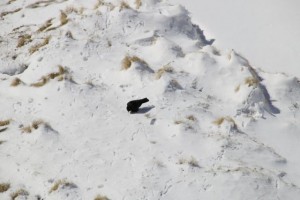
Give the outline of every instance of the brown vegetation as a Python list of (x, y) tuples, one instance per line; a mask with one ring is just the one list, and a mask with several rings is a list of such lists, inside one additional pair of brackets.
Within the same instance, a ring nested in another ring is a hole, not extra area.
[(18, 197), (21, 196), (28, 196), (29, 194), (26, 190), (22, 189), (20, 189), (15, 192), (11, 194), (11, 199), (14, 200)]
[(156, 72), (156, 79), (160, 79), (161, 78), (163, 74), (168, 73), (173, 73), (174, 71), (175, 70), (171, 67), (167, 65), (163, 67)]
[(56, 191), (60, 188), (58, 187), (78, 187), (73, 183), (69, 182), (65, 180), (60, 180), (56, 181), (49, 191), (49, 193), (51, 193)]
[(9, 14), (12, 14), (20, 11), (22, 9), (20, 8), (16, 9), (15, 10), (2, 12), (0, 15), (1, 18)]
[(3, 120), (5, 121), (0, 121), (0, 126), (5, 126), (10, 124), (10, 120)]
[(30, 54), (32, 54), (39, 50), (40, 48), (48, 44), (51, 38), (51, 36), (48, 36), (45, 38), (44, 39), (41, 43), (38, 43), (30, 48), (29, 51)]
[(8, 189), (9, 191), (10, 185), (11, 184), (6, 183), (0, 183), (0, 193), (3, 193), (7, 191)]
[(109, 198), (105, 197), (107, 196), (97, 195), (94, 200), (109, 200)]
[(249, 86), (247, 87), (256, 86), (259, 82), (259, 80), (255, 79), (257, 78), (251, 77), (247, 77), (245, 80), (245, 84)]
[(16, 77), (16, 78), (13, 79), (10, 85), (10, 86), (15, 87), (21, 84), (22, 83), (24, 83), (20, 80), (22, 79), (20, 79)]
[(31, 36), (32, 35), (26, 34), (24, 35), (19, 36), (18, 41), (17, 48), (19, 48), (31, 42), (32, 41)]
[(136, 8), (137, 9), (139, 9), (142, 5), (142, 0), (135, 0)]
[(143, 60), (136, 56), (131, 56), (133, 57), (127, 56), (122, 60), (122, 70), (126, 70), (130, 68), (133, 62), (137, 62), (147, 65), (147, 63)]

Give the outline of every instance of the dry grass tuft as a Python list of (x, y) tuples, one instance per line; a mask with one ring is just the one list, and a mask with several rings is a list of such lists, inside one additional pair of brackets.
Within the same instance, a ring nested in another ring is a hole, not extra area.
[(44, 121), (42, 120), (36, 120), (34, 121), (33, 121), (31, 126), (33, 127), (31, 128), (38, 129), (41, 124), (44, 124)]
[(60, 180), (56, 181), (49, 191), (49, 193), (51, 193), (56, 191), (60, 188), (58, 187), (78, 187), (73, 183), (69, 182), (65, 180)]
[(69, 6), (64, 9), (64, 13), (67, 15), (73, 13), (77, 13), (75, 14), (81, 15), (83, 13), (84, 9), (83, 7), (77, 8), (76, 8), (73, 6)]
[(130, 58), (131, 57), (126, 56), (122, 61), (122, 69), (125, 70), (129, 69), (131, 66), (132, 62)]
[(142, 0), (135, 0), (136, 8), (137, 9), (139, 9), (142, 5)]
[(41, 87), (45, 85), (49, 80), (47, 77), (43, 76), (39, 82), (33, 83), (29, 86), (36, 87)]
[(136, 56), (131, 56), (133, 57), (127, 56), (122, 60), (122, 70), (126, 70), (130, 68), (133, 62), (137, 62), (147, 65), (147, 63), (143, 60)]
[(7, 4), (9, 5), (10, 4), (16, 1), (17, 0), (9, 0)]
[(225, 117), (221, 117), (221, 118), (216, 119), (218, 120), (213, 121), (213, 124), (220, 126), (224, 121), (225, 119)]
[(16, 9), (15, 10), (2, 12), (0, 15), (0, 19), (1, 18), (9, 14), (12, 14), (20, 11), (22, 9), (20, 8)]
[(260, 81), (253, 77), (247, 77), (244, 82), (245, 82), (246, 85), (248, 85), (248, 87), (254, 86), (258, 86), (257, 85), (259, 82)]
[(186, 117), (188, 120), (193, 121), (197, 121), (197, 118), (195, 116), (191, 115), (190, 115)]
[(13, 79), (10, 85), (10, 86), (15, 87), (21, 84), (22, 83), (24, 83), (20, 80), (22, 79), (20, 79), (16, 77), (16, 78)]
[(47, 36), (42, 42), (37, 44), (33, 46), (29, 49), (29, 53), (32, 54), (39, 50), (40, 48), (48, 44), (51, 38), (51, 36)]
[(25, 126), (27, 127), (22, 127), (21, 129), (22, 133), (28, 133), (28, 134), (32, 132), (32, 130), (31, 126)]
[(43, 86), (51, 80), (49, 79), (53, 79), (57, 78), (58, 81), (60, 81), (64, 79), (64, 74), (67, 72), (65, 68), (60, 65), (57, 67), (59, 68), (58, 72), (53, 72), (45, 76), (43, 76), (39, 82), (33, 83), (30, 85), (33, 87), (41, 87)]
[(167, 65), (163, 67), (156, 72), (156, 79), (160, 79), (161, 78), (163, 74), (168, 73), (173, 73), (174, 71), (175, 70), (171, 67)]
[(32, 41), (31, 36), (32, 35), (26, 34), (24, 35), (19, 36), (18, 41), (17, 48), (19, 48), (31, 42)]
[(197, 160), (193, 157), (192, 157), (189, 159), (188, 160), (183, 158), (179, 159), (179, 160), (178, 164), (183, 165), (183, 164), (187, 164), (192, 167), (196, 167), (200, 168), (200, 166)]
[(54, 19), (52, 18), (48, 20), (36, 31), (38, 32), (42, 32), (48, 28), (52, 25), (52, 20)]
[(67, 17), (68, 17), (67, 14), (62, 11), (61, 10), (60, 19), (61, 25), (59, 26), (62, 26), (68, 23), (68, 21), (69, 21)]
[(221, 125), (225, 122), (223, 121), (226, 121), (231, 123), (233, 128), (236, 129), (237, 129), (238, 126), (237, 125), (233, 118), (232, 118), (228, 116), (226, 117), (222, 117), (214, 121), (213, 120), (213, 124), (220, 126)]
[(119, 11), (121, 11), (125, 9), (130, 9), (130, 6), (124, 1), (122, 1), (120, 5), (120, 7)]
[(97, 195), (94, 200), (109, 200), (109, 198), (105, 197), (107, 196)]
[(40, 120), (36, 120), (31, 123), (32, 124), (21, 128), (22, 133), (32, 133), (33, 130), (35, 129), (35, 130), (39, 128), (41, 126), (39, 125), (46, 124), (43, 120), (39, 119)]
[(6, 183), (0, 183), (0, 193), (3, 193), (7, 191), (8, 189), (9, 191), (10, 185), (11, 184)]
[(29, 194), (26, 190), (22, 189), (18, 190), (15, 192), (11, 194), (11, 199), (14, 200), (18, 197), (21, 196), (28, 196)]
[(174, 122), (176, 125), (183, 124), (185, 122), (181, 120), (175, 120)]
[(0, 121), (0, 126), (6, 126), (10, 124), (10, 120), (3, 120), (5, 121)]

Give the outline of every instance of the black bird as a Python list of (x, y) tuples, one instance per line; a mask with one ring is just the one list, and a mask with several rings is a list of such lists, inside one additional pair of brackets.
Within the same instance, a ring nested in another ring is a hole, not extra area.
[(144, 98), (142, 99), (129, 101), (127, 104), (127, 111), (133, 113), (138, 111), (140, 106), (144, 103), (145, 103), (149, 101), (147, 98)]

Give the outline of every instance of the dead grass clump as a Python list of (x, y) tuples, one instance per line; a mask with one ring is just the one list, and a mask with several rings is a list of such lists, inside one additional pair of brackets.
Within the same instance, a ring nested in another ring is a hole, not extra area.
[[(0, 140), (0, 145), (6, 142), (7, 141)], [(1, 128), (0, 133), (3, 131), (1, 130), (5, 131), (7, 128), (4, 128), (5, 130), (2, 129)], [(1, 183), (0, 185), (0, 193), (1, 191)]]
[(178, 164), (183, 165), (183, 164), (187, 164), (192, 167), (197, 167), (199, 168), (200, 166), (197, 160), (193, 157), (189, 158), (191, 159), (185, 159), (183, 158), (179, 159), (179, 160)]
[(235, 121), (231, 117), (227, 116), (228, 117), (222, 117), (214, 121), (213, 120), (213, 124), (220, 126), (221, 125), (225, 122), (224, 121), (230, 122), (231, 123), (233, 128), (237, 129), (237, 125)]
[(24, 83), (20, 80), (22, 79), (20, 79), (16, 77), (16, 78), (13, 79), (10, 85), (10, 86), (15, 87), (21, 84), (22, 83)]
[(220, 126), (224, 121), (226, 119), (223, 117), (219, 118), (217, 120), (213, 121), (213, 124)]
[(75, 8), (74, 6), (69, 6), (64, 9), (64, 13), (68, 14), (67, 15), (72, 13), (81, 14), (83, 13), (84, 8), (83, 7), (79, 8)]
[(60, 188), (58, 187), (73, 187), (71, 188), (78, 187), (73, 183), (69, 182), (65, 180), (58, 180), (58, 181), (54, 183), (54, 184), (49, 191), (49, 193), (51, 193), (56, 191)]
[(174, 122), (176, 125), (183, 124), (185, 122), (181, 120), (175, 120)]
[(94, 200), (109, 200), (109, 198), (105, 197), (107, 196), (97, 195)]
[(115, 7), (115, 5), (111, 4), (113, 3), (102, 1), (104, 0), (98, 0), (94, 7), (95, 10), (102, 6), (104, 6), (108, 7), (111, 12)]
[(24, 35), (19, 36), (18, 41), (17, 48), (19, 48), (31, 42), (32, 41), (31, 36), (32, 35), (26, 34)]
[(22, 133), (32, 133), (33, 130), (35, 129), (35, 130), (39, 128), (41, 126), (39, 125), (46, 124), (43, 120), (39, 119), (40, 120), (36, 120), (31, 123), (32, 124), (21, 128)]
[(156, 74), (156, 79), (160, 79), (161, 78), (163, 74), (168, 73), (173, 73), (174, 71), (175, 70), (171, 67), (167, 65), (168, 66), (165, 66), (157, 71)]
[(15, 192), (11, 194), (11, 199), (14, 200), (18, 197), (21, 196), (28, 196), (29, 194), (26, 190), (22, 189), (20, 189)]
[(186, 117), (188, 120), (193, 121), (197, 121), (197, 118), (195, 116), (191, 115), (190, 115)]
[(3, 120), (5, 121), (0, 121), (0, 126), (5, 126), (10, 124), (10, 120)]
[(28, 133), (28, 134), (32, 132), (32, 130), (31, 126), (25, 126), (27, 127), (22, 127), (21, 129), (22, 133)]
[(131, 57), (126, 56), (122, 61), (122, 69), (125, 70), (129, 69), (131, 66), (132, 62), (130, 58)]
[(33, 83), (30, 85), (33, 87), (41, 87), (45, 85), (45, 84), (49, 82), (50, 79), (53, 79), (58, 78), (58, 82), (59, 81), (63, 80), (64, 76), (65, 72), (66, 74), (66, 69), (60, 65), (57, 67), (59, 68), (58, 72), (53, 72), (47, 75), (42, 77), (39, 82)]
[(120, 5), (120, 7), (119, 11), (121, 11), (125, 9), (130, 9), (130, 6), (124, 1), (122, 1)]
[(1, 18), (9, 14), (12, 14), (20, 11), (21, 9), (22, 8), (17, 8), (19, 9), (16, 9), (12, 11), (6, 11), (1, 13), (0, 16)]
[(52, 18), (48, 20), (37, 30), (37, 32), (41, 32), (45, 30), (51, 26), (52, 24), (52, 22), (53, 18)]
[(9, 0), (7, 4), (10, 4), (16, 1), (17, 0)]
[(61, 11), (60, 19), (61, 25), (62, 26), (68, 23), (69, 19), (68, 21), (67, 14)]
[(137, 9), (139, 9), (142, 5), (142, 0), (135, 0), (136, 8)]
[(245, 82), (246, 85), (248, 85), (248, 87), (255, 86), (259, 83), (259, 80), (255, 79), (257, 78), (251, 77), (247, 77), (244, 82)]
[(36, 120), (34, 121), (33, 121), (31, 126), (33, 127), (31, 128), (38, 129), (41, 124), (44, 124), (44, 121), (42, 120)]
[(32, 54), (39, 50), (40, 48), (48, 44), (49, 44), (49, 42), (51, 38), (51, 36), (47, 36), (42, 42), (37, 44), (33, 46), (29, 49), (29, 53)]
[(130, 68), (133, 62), (137, 62), (147, 65), (147, 63), (143, 60), (136, 56), (131, 56), (133, 57), (127, 56), (122, 60), (122, 70), (126, 70)]
[(6, 183), (0, 183), (0, 193), (3, 193), (7, 191), (8, 189), (9, 191), (10, 185), (11, 184)]
[(33, 83), (30, 85), (33, 87), (41, 87), (45, 85), (49, 80), (47, 77), (43, 76), (39, 82)]

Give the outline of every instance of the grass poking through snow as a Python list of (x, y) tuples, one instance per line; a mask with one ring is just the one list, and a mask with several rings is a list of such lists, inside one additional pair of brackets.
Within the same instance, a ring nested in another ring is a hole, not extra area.
[(148, 65), (145, 61), (136, 56), (131, 56), (133, 57), (127, 56), (122, 60), (122, 70), (126, 70), (130, 68), (133, 62), (138, 62), (142, 64)]
[(18, 41), (17, 48), (19, 48), (31, 42), (32, 41), (31, 36), (32, 35), (26, 34), (24, 35), (19, 36)]
[(5, 121), (0, 121), (0, 126), (6, 126), (10, 124), (10, 120), (3, 120)]
[(3, 193), (7, 191), (8, 189), (9, 191), (10, 185), (11, 184), (6, 183), (0, 183), (0, 193)]
[(20, 189), (11, 194), (11, 199), (14, 200), (18, 198), (19, 196), (23, 196), (26, 200), (27, 198), (25, 197), (29, 195), (29, 194), (26, 190), (22, 189)]
[(54, 184), (49, 191), (49, 193), (55, 192), (56, 191), (61, 187), (67, 187), (76, 188), (77, 186), (73, 183), (69, 182), (65, 180), (58, 180), (58, 181), (54, 183)]
[(51, 38), (51, 36), (47, 36), (41, 43), (38, 43), (33, 46), (29, 49), (29, 53), (32, 54), (34, 53), (44, 46), (47, 46), (45, 45), (49, 44), (49, 42)]
[(94, 200), (109, 200), (109, 198), (105, 197), (107, 196), (97, 195)]

